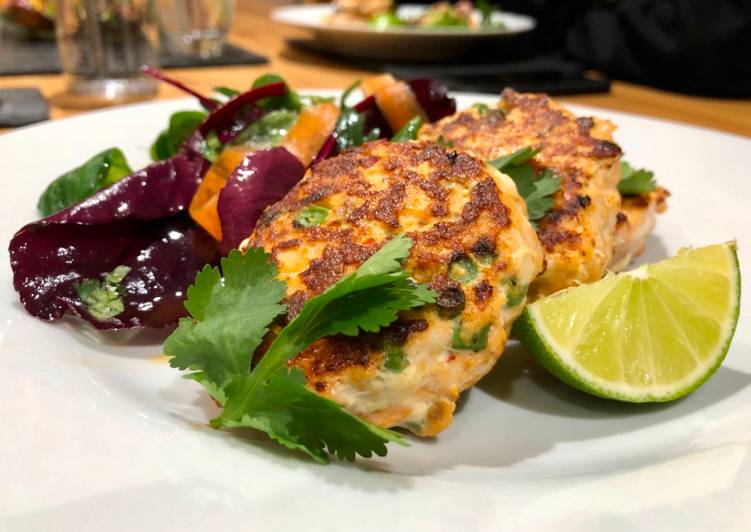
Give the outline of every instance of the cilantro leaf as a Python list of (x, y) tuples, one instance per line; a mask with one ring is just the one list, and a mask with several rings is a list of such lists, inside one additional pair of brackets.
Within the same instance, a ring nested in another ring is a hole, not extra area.
[(307, 301), (297, 316), (281, 331), (256, 369), (262, 373), (266, 367), (278, 366), (285, 363), (319, 338), (335, 334), (354, 336), (360, 331), (375, 332), (393, 322), (397, 317), (399, 311), (421, 306), (435, 301), (435, 294), (425, 286), (414, 284), (401, 265), (408, 255), (412, 242), (408, 237), (400, 236), (393, 239), (361, 265), (356, 271), (344, 277), (321, 294)]
[(218, 403), (223, 406), (227, 401), (227, 397), (224, 391), (224, 387), (217, 384), (210, 380), (208, 376), (203, 371), (197, 371), (193, 373), (185, 374), (184, 378), (195, 381), (202, 385), (209, 395)]
[[(303, 450), (318, 461), (326, 461), (324, 447), (341, 458), (352, 460), (356, 454), (367, 456), (385, 453), (384, 444), (388, 441), (403, 443), (403, 438), (396, 433), (379, 428), (346, 412), (336, 403), (321, 398), (304, 387), (304, 379), (288, 372), (286, 363), (309, 345), (322, 337), (335, 334), (356, 335), (360, 330), (375, 332), (393, 322), (400, 311), (435, 301), (435, 294), (424, 286), (414, 284), (402, 268), (412, 243), (410, 239), (402, 236), (394, 238), (356, 270), (321, 294), (307, 301), (297, 316), (281, 331), (251, 375), (235, 379), (225, 392), (228, 398), (223, 414), (212, 422), (214, 426), (249, 426), (266, 432), (273, 438), (288, 447)], [(298, 383), (297, 389), (284, 389), (288, 401), (274, 387), (291, 380)], [(263, 409), (266, 394), (272, 394), (271, 408)]]
[(527, 205), (529, 220), (536, 229), (537, 227), (535, 222), (543, 217), (554, 204), (552, 197), (560, 188), (560, 178), (548, 168), (537, 174), (529, 162), (540, 150), (536, 148), (526, 147), (509, 154), (498, 158), (488, 163), (512, 178), (516, 185), (519, 193), (525, 201)]
[(346, 412), (337, 403), (315, 394), (305, 387), (305, 377), (299, 369), (278, 368), (262, 386), (257, 386), (257, 381), (252, 375), (235, 378), (227, 388), (228, 398), (220, 425), (229, 427), (248, 426), (265, 432), (272, 438), (286, 447), (303, 451), (320, 463), (328, 462), (327, 450), (342, 459), (353, 461), (357, 454), (368, 458), (374, 453), (380, 456), (386, 455), (386, 442), (404, 443), (403, 437), (391, 431), (380, 428)]
[(647, 193), (655, 189), (657, 185), (654, 176), (654, 172), (646, 169), (634, 169), (627, 161), (621, 161), (621, 177), (618, 185), (618, 189), (621, 194), (628, 195), (634, 195)]
[(531, 171), (516, 172), (511, 176), (517, 184), (519, 190), (527, 205), (528, 211), (528, 216), (531, 222), (535, 222), (543, 217), (554, 204), (552, 197), (560, 188), (560, 180), (551, 170), (546, 170), (537, 176), (533, 176)]
[(170, 361), (172, 368), (201, 370), (209, 380), (221, 387), (235, 375), (249, 373), (252, 354), (261, 342), (274, 318), (285, 311), (285, 307), (279, 303), (285, 294), (285, 284), (276, 279), (276, 268), (267, 261), (267, 257), (262, 250), (253, 249), (244, 254), (234, 250), (220, 262), (224, 279), (223, 283), (218, 268), (205, 267), (198, 275), (195, 282), (188, 290), (185, 306), (192, 317), (180, 319), (178, 327), (166, 341), (164, 350), (167, 355), (173, 357)]
[(503, 173), (514, 168), (527, 162), (538, 153), (540, 152), (540, 148), (525, 147), (508, 154), (497, 158), (488, 163)]
[(103, 281), (99, 281), (95, 279), (86, 279), (75, 286), (76, 293), (86, 307), (87, 311), (96, 319), (100, 321), (108, 321), (125, 311), (121, 283), (131, 270), (131, 267), (120, 265), (111, 272), (102, 275)]

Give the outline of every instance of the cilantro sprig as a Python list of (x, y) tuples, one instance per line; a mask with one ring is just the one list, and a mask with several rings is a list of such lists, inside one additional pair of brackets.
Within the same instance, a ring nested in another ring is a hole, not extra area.
[(646, 169), (635, 169), (627, 161), (621, 161), (620, 165), (621, 175), (618, 187), (619, 192), (624, 195), (635, 195), (647, 193), (653, 191), (657, 186), (654, 177), (654, 172)]
[(537, 148), (525, 147), (507, 155), (498, 158), (489, 162), (495, 168), (512, 178), (516, 185), (519, 193), (527, 204), (529, 220), (536, 229), (536, 222), (545, 216), (554, 204), (552, 197), (560, 188), (560, 178), (548, 168), (536, 174), (534, 167), (528, 162), (541, 150)]
[(297, 315), (279, 332), (258, 364), (251, 369), (253, 355), (275, 319), (286, 311), (281, 302), (286, 290), (285, 283), (276, 279), (276, 269), (262, 250), (252, 248), (244, 255), (235, 250), (222, 260), (221, 269), (205, 267), (188, 291), (186, 307), (191, 317), (184, 318), (165, 344), (165, 353), (172, 357), (170, 364), (175, 368), (194, 371), (186, 377), (199, 381), (223, 407), (222, 414), (211, 422), (214, 427), (251, 427), (264, 432), (286, 447), (303, 451), (318, 462), (326, 463), (330, 453), (351, 461), (357, 456), (385, 455), (387, 442), (406, 443), (400, 434), (378, 427), (346, 411), (337, 403), (315, 394), (306, 387), (305, 377), (299, 369), (288, 366), (288, 362), (312, 343), (323, 337), (336, 334), (353, 336), (362, 331), (375, 332), (392, 323), (400, 311), (421, 306), (435, 301), (435, 294), (426, 287), (414, 283), (402, 266), (411, 248), (411, 240), (403, 236), (394, 238), (357, 269), (319, 295), (308, 300)]

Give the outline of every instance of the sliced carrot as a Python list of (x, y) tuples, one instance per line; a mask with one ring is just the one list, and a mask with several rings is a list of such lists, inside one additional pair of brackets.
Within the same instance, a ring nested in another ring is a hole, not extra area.
[(392, 75), (387, 73), (387, 74), (376, 75), (366, 79), (361, 82), (360, 88), (366, 98), (373, 94), (384, 87), (398, 82)]
[(280, 144), (299, 159), (303, 165), (307, 166), (313, 161), (328, 137), (333, 133), (339, 112), (337, 105), (330, 102), (310, 106), (302, 110), (297, 120)]
[[(244, 157), (255, 150), (250, 146), (231, 146), (224, 149), (218, 159), (210, 168), (204, 177), (189, 207), (189, 215), (216, 240), (221, 241), (222, 233), (218, 210), (218, 201), (220, 193), (225, 186), (230, 175), (242, 162)], [(328, 102), (307, 107), (301, 112), (297, 120), (280, 144), (298, 158), (304, 166), (310, 165), (327, 139), (333, 132), (339, 112), (336, 104)]]
[(423, 120), (427, 121), (427, 117), (408, 84), (400, 81), (383, 87), (374, 93), (375, 100), (378, 107), (393, 131), (398, 131), (408, 122), (416, 116), (420, 116)]
[(208, 170), (191, 202), (189, 209), (190, 216), (214, 238), (220, 242), (222, 238), (222, 233), (218, 210), (218, 204), (219, 194), (226, 184), (230, 175), (241, 163), (246, 155), (254, 150), (241, 146), (226, 148)]

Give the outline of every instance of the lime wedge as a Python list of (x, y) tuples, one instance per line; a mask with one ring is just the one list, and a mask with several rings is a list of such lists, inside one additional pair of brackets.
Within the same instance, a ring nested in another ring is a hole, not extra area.
[(541, 364), (563, 381), (583, 391), (602, 397), (631, 402), (660, 402), (674, 400), (695, 390), (709, 378), (720, 365), (729, 347), (738, 319), (741, 283), (735, 241), (696, 249), (681, 249), (676, 257), (619, 274), (609, 274), (599, 282), (568, 289), (528, 305), (514, 325), (515, 334)]

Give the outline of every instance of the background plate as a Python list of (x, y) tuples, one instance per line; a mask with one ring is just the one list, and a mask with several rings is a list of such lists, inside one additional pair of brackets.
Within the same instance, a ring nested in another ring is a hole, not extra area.
[[(271, 16), (273, 21), (307, 30), (313, 39), (309, 45), (318, 49), (350, 57), (399, 61), (413, 61), (446, 60), (463, 56), (474, 49), (491, 47), (510, 36), (531, 31), (536, 25), (535, 19), (525, 15), (503, 12), (493, 14), (493, 22), (503, 22), (504, 27), (475, 29), (461, 28), (390, 28), (386, 30), (377, 30), (366, 23), (332, 24), (324, 21), (332, 11), (332, 5), (300, 5), (280, 7), (272, 11)], [(417, 5), (404, 5), (399, 8), (399, 13), (412, 18), (418, 15), (427, 7)]]
[[(736, 337), (723, 366), (702, 389), (675, 404), (655, 406), (617, 404), (589, 397), (553, 380), (515, 345), (510, 345), (493, 372), (465, 397), (454, 424), (435, 440), (414, 441), (409, 449), (392, 446), (386, 459), (318, 466), (250, 431), (240, 435), (208, 429), (206, 422), (216, 411), (196, 383), (184, 380), (160, 358), (161, 333), (145, 332), (98, 333), (72, 320), (50, 325), (29, 317), (12, 289), (7, 251), (0, 258), (0, 413), (0, 530), (220, 530), (224, 529), (383, 530), (553, 529), (558, 530), (746, 530), (751, 518), (751, 341), (747, 294), (743, 295)], [(571, 106), (577, 113), (609, 117), (619, 125), (617, 137), (632, 164), (655, 169), (658, 180), (673, 192), (668, 212), (660, 218), (643, 260), (661, 260), (686, 244), (702, 245), (738, 238), (743, 277), (751, 279), (750, 139), (614, 112)], [(7, 243), (14, 231), (35, 217), (36, 199), (50, 179), (109, 146), (120, 146), (134, 166), (148, 163), (148, 146), (173, 111), (196, 106), (188, 99), (124, 107), (39, 125), (1, 136), (0, 239)], [(479, 101), (493, 103), (494, 97), (459, 95), (460, 109)]]

